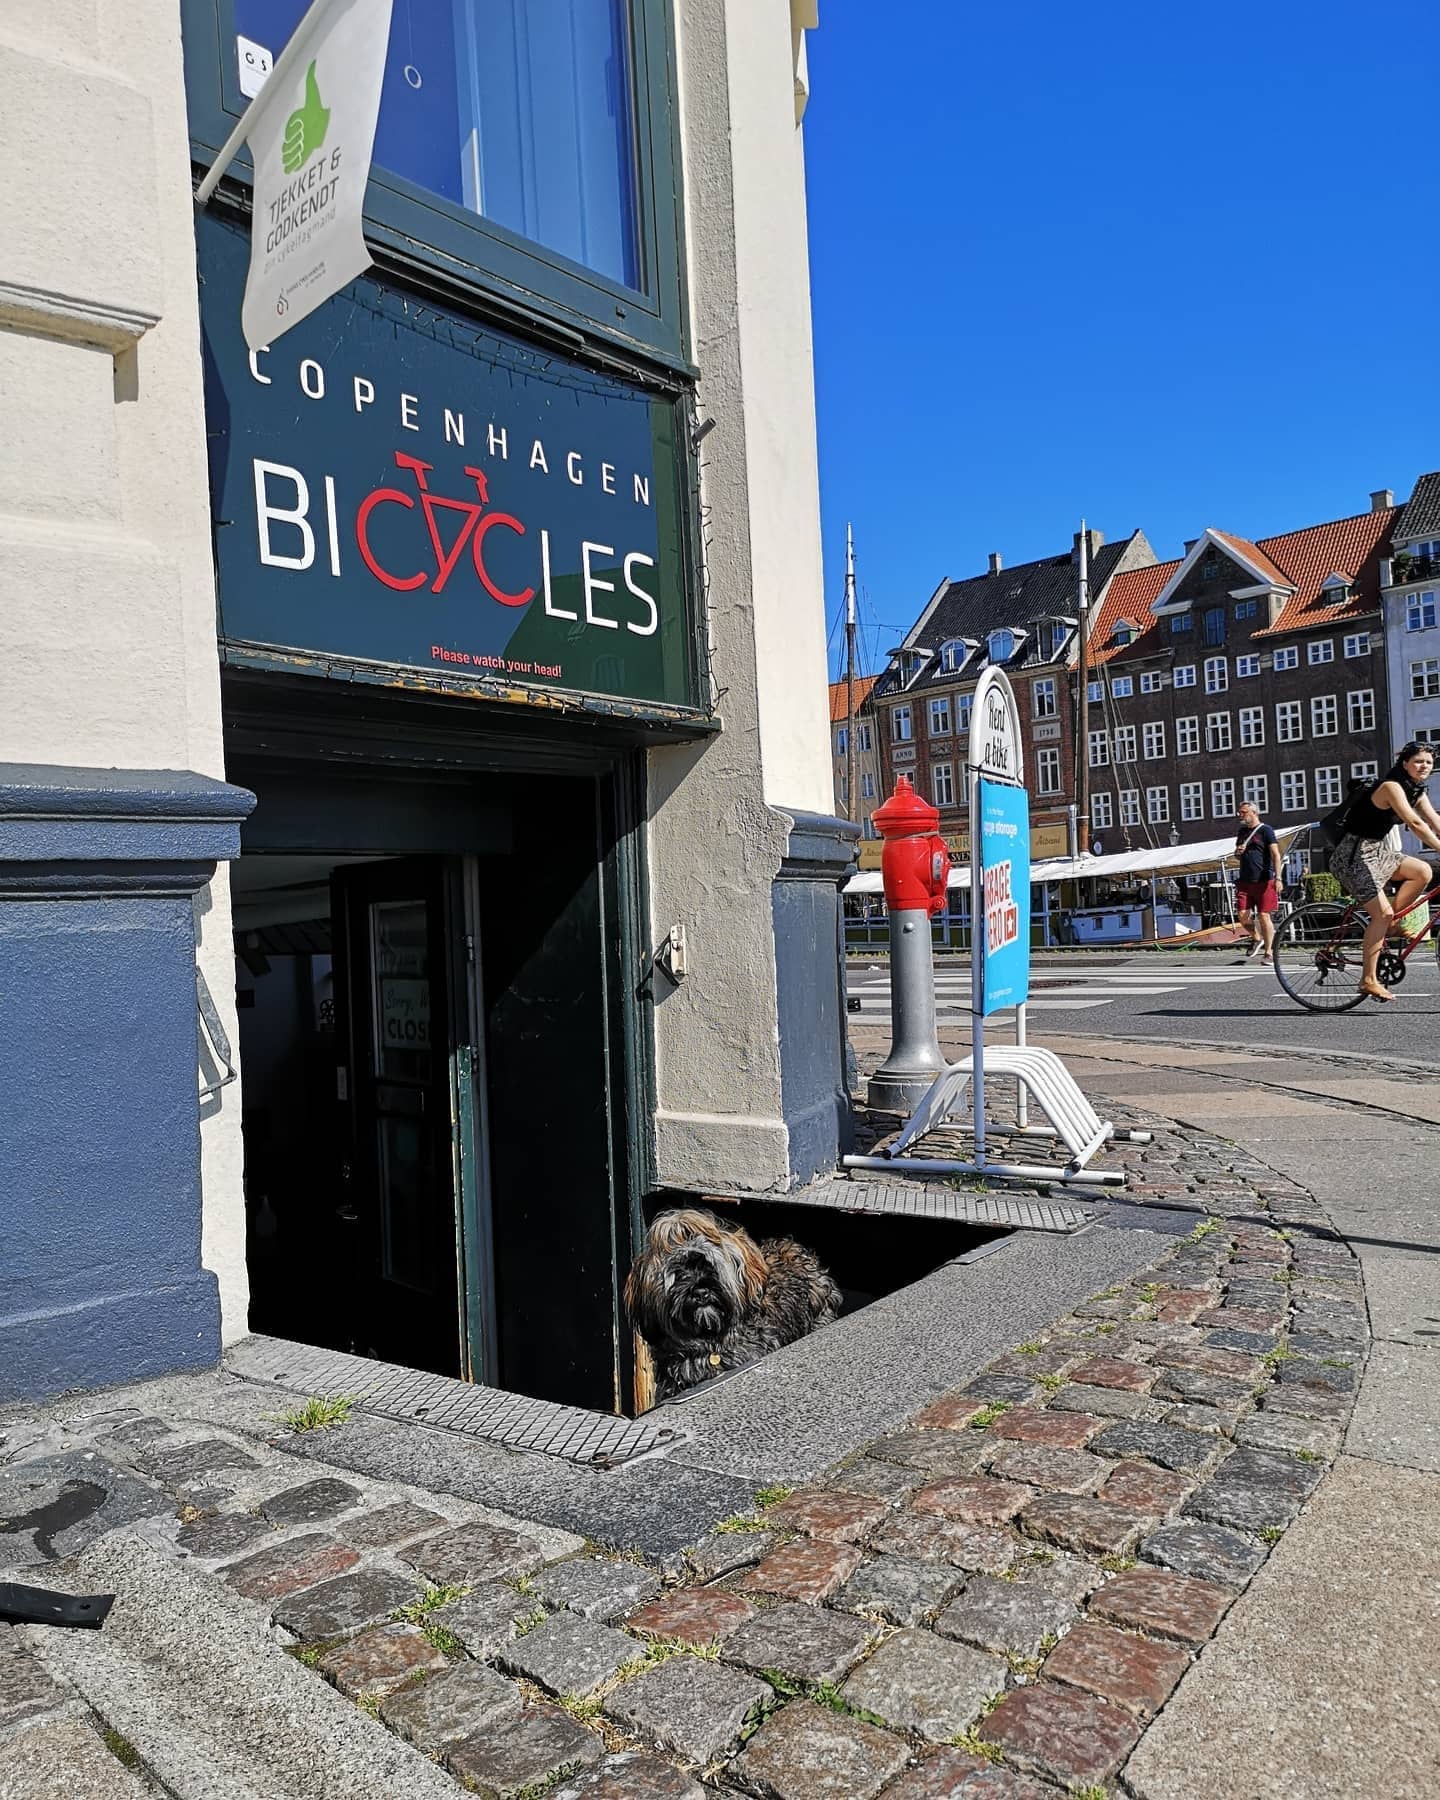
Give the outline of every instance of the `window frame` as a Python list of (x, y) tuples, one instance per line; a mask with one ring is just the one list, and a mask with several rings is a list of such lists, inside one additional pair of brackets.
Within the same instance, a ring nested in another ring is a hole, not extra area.
[(1237, 656), (1235, 660), (1236, 666), (1235, 671), (1237, 680), (1258, 677), (1261, 672), (1261, 661), (1259, 655), (1255, 653), (1247, 653)]
[(1429, 657), (1408, 663), (1410, 686), (1410, 698), (1418, 700), (1440, 696), (1440, 657)]
[[(1409, 594), (1406, 599), (1406, 632), (1416, 632), (1436, 628), (1437, 617), (1437, 589)], [(1429, 618), (1424, 617), (1428, 611)]]
[(891, 711), (891, 744), (907, 744), (914, 743), (912, 706), (907, 702), (896, 705)]
[(1141, 673), (1139, 678), (1141, 694), (1153, 694), (1163, 690), (1163, 673), (1159, 671), (1146, 671)]
[(1272, 669), (1277, 672), (1299, 668), (1299, 645), (1295, 644), (1276, 648), (1272, 657)]
[[(927, 703), (927, 734), (928, 738), (947, 737), (953, 735), (953, 709), (950, 695), (932, 696)], [(937, 723), (937, 715), (943, 717), (943, 723)]]
[[(631, 288), (378, 166), (372, 168), (364, 212), (365, 232), (381, 278), (397, 275), (439, 287), (447, 299), (491, 307), (508, 327), (548, 326), (580, 353), (594, 340), (640, 353), (679, 374), (693, 378), (687, 333), (678, 105), (674, 82), (677, 52), (667, 0), (626, 0), (634, 114), (632, 142), (640, 287)], [(191, 158), (208, 169), (246, 108), (231, 50), (236, 36), (234, 0), (180, 0)], [(246, 146), (227, 169), (221, 188), (249, 208), (254, 169)]]
[(1314, 781), (1315, 803), (1318, 808), (1324, 807), (1333, 808), (1340, 804), (1343, 790), (1340, 765), (1326, 765), (1314, 769)]
[(1268, 776), (1263, 773), (1242, 776), (1241, 793), (1241, 804), (1253, 804), (1262, 815), (1268, 810)]
[[(1310, 704), (1310, 725), (1312, 740), (1339, 735), (1339, 707), (1338, 694), (1311, 695)], [(1326, 721), (1325, 725), (1319, 724), (1320, 720)]]
[[(1304, 726), (1303, 703), (1299, 699), (1276, 702), (1276, 743), (1304, 741)], [(1287, 720), (1293, 722), (1295, 729), (1288, 732), (1285, 728)]]
[(1122, 827), (1133, 828), (1140, 826), (1142, 816), (1141, 807), (1141, 790), (1134, 788), (1119, 789), (1119, 808), (1118, 815), (1119, 823)]
[(1205, 739), (1206, 753), (1227, 752), (1233, 748), (1233, 736), (1230, 710), (1206, 714)]
[(1348, 733), (1354, 734), (1373, 731), (1376, 727), (1375, 689), (1371, 688), (1350, 690), (1346, 695), (1346, 720)]
[[(1052, 795), (1062, 792), (1062, 777), (1060, 751), (1056, 746), (1041, 746), (1035, 750), (1036, 790), (1037, 795)], [(1053, 763), (1053, 781), (1047, 781), (1046, 776)]]
[(1036, 678), (1032, 683), (1032, 716), (1037, 719), (1046, 719), (1058, 716), (1058, 702), (1057, 683), (1054, 677)]
[(1133, 765), (1138, 759), (1137, 733), (1136, 726), (1132, 724), (1116, 726), (1113, 737), (1112, 759), (1115, 765)]
[[(952, 809), (955, 804), (955, 791), (953, 762), (948, 760), (931, 763), (930, 769), (930, 786), (932, 802), (938, 809)], [(947, 791), (947, 797), (943, 799), (939, 796), (943, 778), (943, 786)]]
[(1236, 812), (1235, 795), (1235, 782), (1233, 777), (1213, 778), (1210, 783), (1211, 793), (1211, 818), (1233, 818)]
[(1201, 748), (1200, 715), (1185, 715), (1176, 718), (1176, 756), (1199, 755)]
[(1164, 760), (1166, 756), (1166, 730), (1165, 721), (1146, 721), (1142, 726), (1141, 739), (1142, 760)]
[(1346, 659), (1368, 655), (1371, 649), (1369, 630), (1345, 635), (1343, 642), (1343, 654)]
[(1177, 665), (1173, 671), (1172, 686), (1177, 689), (1197, 686), (1197, 665), (1193, 663), (1188, 665)]
[(1204, 785), (1203, 781), (1189, 781), (1179, 783), (1180, 799), (1180, 823), (1203, 821), (1206, 817)]
[(1310, 640), (1307, 646), (1307, 666), (1318, 666), (1335, 661), (1333, 638)]
[(1133, 696), (1133, 678), (1129, 675), (1113, 677), (1111, 684), (1111, 699), (1129, 698)]
[(1169, 786), (1161, 785), (1146, 788), (1146, 819), (1149, 824), (1168, 824), (1170, 820)]
[(1239, 708), (1238, 717), (1238, 741), (1241, 748), (1263, 747), (1265, 740), (1265, 731), (1264, 708), (1260, 705)]
[(1110, 741), (1108, 732), (1102, 729), (1087, 732), (1087, 749), (1088, 767), (1093, 768), (1109, 767), (1110, 763)]
[(1228, 692), (1229, 684), (1228, 658), (1223, 656), (1205, 658), (1204, 663), (1204, 690), (1207, 695), (1211, 695)]
[(1307, 770), (1302, 769), (1280, 771), (1280, 809), (1282, 814), (1308, 811), (1308, 791)]
[(1092, 830), (1109, 830), (1113, 823), (1113, 815), (1110, 792), (1103, 790), (1092, 793), (1090, 800)]

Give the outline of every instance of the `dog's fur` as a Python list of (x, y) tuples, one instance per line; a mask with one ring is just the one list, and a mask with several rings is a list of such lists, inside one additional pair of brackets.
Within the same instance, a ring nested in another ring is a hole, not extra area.
[(652, 1351), (656, 1372), (656, 1399), (661, 1401), (794, 1341), (838, 1317), (841, 1293), (812, 1251), (788, 1238), (755, 1241), (744, 1229), (700, 1208), (683, 1208), (658, 1214), (626, 1281), (625, 1298), (631, 1321)]

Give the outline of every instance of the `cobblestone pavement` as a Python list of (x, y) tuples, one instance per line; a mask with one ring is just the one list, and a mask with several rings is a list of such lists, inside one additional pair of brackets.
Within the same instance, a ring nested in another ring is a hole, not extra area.
[[(1134, 1748), (1336, 1456), (1369, 1347), (1359, 1267), (1303, 1191), (1221, 1140), (1154, 1120), (1155, 1144), (1124, 1148), (1132, 1201), (1205, 1215), (1159, 1265), (1089, 1300), (800, 1492), (761, 1491), (751, 1514), (723, 1521), (686, 1554), (654, 1569), (547, 1528), (476, 1512), (449, 1497), (325, 1471), (241, 1432), (180, 1430), (128, 1407), (70, 1420), (65, 1447), (28, 1456), (21, 1432), (0, 1457), (0, 1566), (69, 1555), (96, 1529), (164, 1513), (176, 1551), (259, 1609), (301, 1662), (476, 1793), (509, 1797), (695, 1796), (736, 1790), (776, 1800), (1084, 1795), (1117, 1793)], [(108, 1760), (93, 1716), (36, 1655), (37, 1630), (0, 1631), (0, 1770), (45, 1756)], [(149, 1791), (112, 1760), (109, 1787), (70, 1776), (73, 1794)], [(105, 1506), (83, 1527), (87, 1472)]]

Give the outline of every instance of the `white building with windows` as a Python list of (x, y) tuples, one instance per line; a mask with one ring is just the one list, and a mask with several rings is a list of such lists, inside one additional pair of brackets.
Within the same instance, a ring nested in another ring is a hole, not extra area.
[(1384, 566), (1382, 591), (1393, 749), (1410, 740), (1440, 745), (1440, 471), (1420, 476), (1393, 529), (1390, 557)]

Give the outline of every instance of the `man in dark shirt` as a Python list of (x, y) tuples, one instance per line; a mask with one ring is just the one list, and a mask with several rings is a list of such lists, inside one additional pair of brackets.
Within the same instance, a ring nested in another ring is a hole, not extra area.
[(1236, 849), (1239, 860), (1236, 894), (1241, 924), (1252, 939), (1246, 960), (1262, 954), (1266, 965), (1272, 962), (1274, 931), (1273, 916), (1277, 909), (1281, 866), (1281, 858), (1276, 835), (1272, 828), (1261, 821), (1257, 807), (1251, 801), (1240, 805)]

